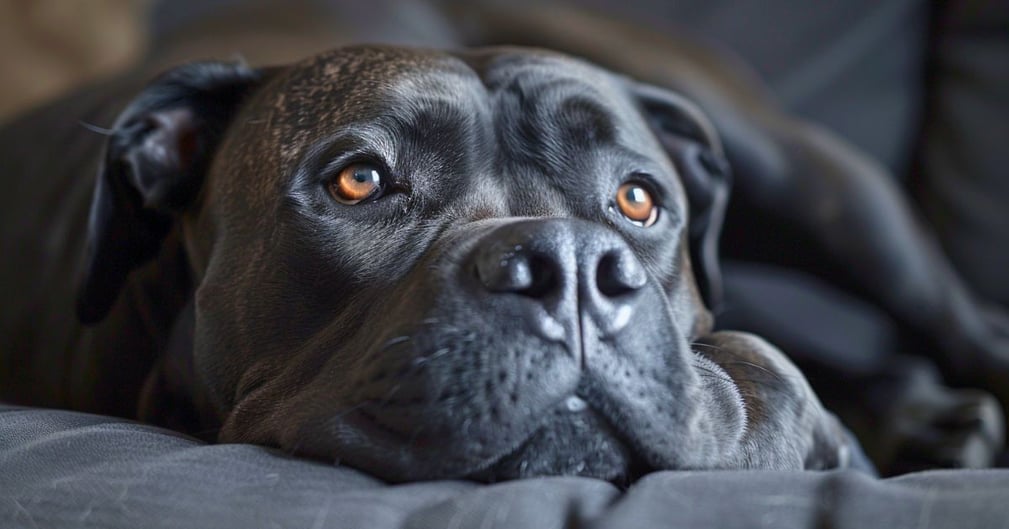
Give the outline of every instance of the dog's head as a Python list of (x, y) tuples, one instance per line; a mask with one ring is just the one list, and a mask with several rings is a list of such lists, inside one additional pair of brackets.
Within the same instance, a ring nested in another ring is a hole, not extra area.
[(261, 443), (356, 466), (391, 480), (470, 476), (491, 479), (544, 474), (578, 474), (620, 479), (651, 468), (796, 467), (808, 462), (814, 408), (804, 382), (757, 381), (768, 368), (788, 371), (749, 342), (733, 357), (731, 339), (694, 345), (712, 330), (705, 299), (717, 297), (719, 280), (714, 246), (726, 198), (725, 169), (716, 135), (702, 113), (682, 98), (555, 53), (507, 48), (451, 53), (360, 46), (326, 53), (290, 67), (261, 70), (215, 63), (184, 66), (155, 81), (121, 116), (111, 140), (92, 211), (88, 265), (79, 306), (84, 320), (101, 319), (131, 269), (153, 256), (168, 230), (180, 230), (196, 282), (194, 364), (224, 418), (221, 440)]

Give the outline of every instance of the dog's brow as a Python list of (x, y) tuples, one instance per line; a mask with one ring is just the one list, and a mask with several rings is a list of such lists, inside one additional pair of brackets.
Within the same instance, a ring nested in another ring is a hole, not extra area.
[(436, 75), (431, 73), (414, 77), (406, 76), (391, 84), (382, 98), (385, 108), (381, 110), (380, 120), (384, 126), (393, 127), (401, 131), (421, 132), (433, 126), (445, 126), (468, 127), (481, 116), (489, 114), (489, 107), (483, 86), (475, 75), (467, 75), (463, 72), (440, 72)]
[(396, 101), (407, 104), (414, 104), (418, 102), (435, 100), (448, 102), (461, 107), (476, 107), (469, 111), (487, 110), (486, 92), (478, 77), (473, 72), (457, 71), (426, 72), (415, 76), (402, 76), (389, 86), (388, 97)]
[(615, 137), (614, 116), (593, 98), (582, 94), (567, 97), (559, 103), (555, 111), (557, 121), (567, 124), (568, 132), (581, 138), (587, 143), (611, 143)]

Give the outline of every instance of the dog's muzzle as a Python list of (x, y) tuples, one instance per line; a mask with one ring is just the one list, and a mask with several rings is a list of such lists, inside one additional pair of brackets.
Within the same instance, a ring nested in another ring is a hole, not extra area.
[[(667, 293), (649, 274), (625, 239), (605, 225), (574, 219), (543, 219), (497, 219), (460, 227), (438, 240), (408, 276), (362, 319), (369, 323), (350, 341), (339, 342), (340, 349), (356, 353), (333, 360), (300, 396), (315, 411), (280, 444), (297, 446), (299, 451), (323, 457), (334, 454), (370, 472), (394, 481), (469, 476), (488, 480), (543, 475), (574, 474), (622, 481), (643, 465), (669, 467), (688, 463), (690, 446), (667, 433), (692, 429), (699, 384), (688, 343), (676, 324)], [(333, 403), (331, 412), (321, 410), (319, 402)]]

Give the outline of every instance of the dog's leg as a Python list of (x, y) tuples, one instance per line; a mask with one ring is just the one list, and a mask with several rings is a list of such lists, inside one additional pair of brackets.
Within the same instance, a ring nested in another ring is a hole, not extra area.
[(740, 444), (743, 448), (740, 455), (739, 467), (774, 468), (777, 460), (787, 459), (788, 454), (803, 453), (804, 469), (854, 468), (871, 473), (875, 472), (858, 445), (833, 414), (825, 410), (804, 377), (792, 362), (778, 349), (755, 335), (731, 331), (720, 331), (700, 337), (694, 344), (695, 353), (715, 363), (733, 380), (742, 396), (746, 410), (746, 432)]
[[(730, 230), (726, 247), (730, 249), (748, 246), (744, 238), (763, 245), (762, 257), (802, 267), (827, 280), (855, 290), (884, 308), (901, 324), (939, 347), (937, 351), (927, 351), (940, 365), (947, 377), (955, 384), (980, 387), (997, 394), (1002, 403), (1009, 402), (1009, 318), (997, 308), (987, 306), (971, 292), (941, 252), (936, 242), (917, 220), (914, 211), (884, 169), (829, 134), (810, 125), (783, 118), (759, 118), (756, 123), (741, 123), (734, 118), (723, 119), (725, 140), (735, 169), (738, 205), (749, 210), (747, 218), (767, 220), (766, 226), (787, 226), (791, 233), (765, 229), (755, 235), (750, 224), (745, 235)], [(774, 144), (751, 140), (752, 133), (772, 140)], [(753, 153), (753, 145), (769, 149), (764, 153)], [(774, 160), (774, 164), (760, 163), (759, 156)], [(770, 256), (766, 248), (776, 249), (779, 253)]]

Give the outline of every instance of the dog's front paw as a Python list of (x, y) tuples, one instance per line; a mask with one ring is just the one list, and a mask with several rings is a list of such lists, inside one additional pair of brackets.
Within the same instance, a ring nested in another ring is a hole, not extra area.
[(742, 441), (744, 466), (751, 468), (804, 468), (808, 470), (821, 470), (850, 467), (870, 472), (874, 471), (857, 442), (832, 413), (826, 411), (800, 371), (780, 350), (757, 336), (745, 332), (719, 331), (703, 337), (694, 343), (697, 352), (718, 365), (737, 387), (746, 411), (746, 426)]
[[(977, 388), (986, 391), (991, 394), (1001, 403), (1003, 411), (1009, 411), (1009, 315), (998, 308), (990, 307), (981, 309), (977, 317), (967, 324), (960, 327), (960, 331), (942, 358), (937, 359), (947, 381), (954, 386)], [(1009, 420), (1004, 414), (1003, 419)]]
[(877, 431), (876, 455), (880, 456), (883, 473), (890, 475), (931, 468), (981, 468), (993, 465), (1005, 441), (1005, 425), (1002, 406), (990, 394), (976, 390), (955, 390), (942, 385), (933, 369), (922, 363), (914, 362), (901, 367), (900, 383), (889, 383), (884, 394), (876, 394), (892, 403), (879, 418), (884, 431)]
[(1001, 408), (991, 396), (980, 391), (964, 390), (960, 391), (949, 391), (941, 395), (941, 402), (910, 402), (901, 412), (905, 417), (898, 429), (901, 439), (890, 473), (901, 473), (928, 468), (982, 468), (992, 466), (1004, 442), (1004, 425)]

